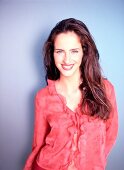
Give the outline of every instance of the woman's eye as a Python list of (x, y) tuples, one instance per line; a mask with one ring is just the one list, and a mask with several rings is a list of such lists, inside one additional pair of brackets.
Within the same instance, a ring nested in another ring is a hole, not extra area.
[(75, 54), (78, 53), (78, 50), (73, 50), (71, 53)]
[(62, 51), (57, 51), (57, 53), (62, 53)]
[(57, 54), (62, 54), (63, 52), (61, 49), (60, 51), (56, 51)]

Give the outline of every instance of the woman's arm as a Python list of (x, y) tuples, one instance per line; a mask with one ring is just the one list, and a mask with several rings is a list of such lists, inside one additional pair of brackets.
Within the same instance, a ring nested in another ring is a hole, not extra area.
[(110, 114), (110, 117), (107, 121), (106, 126), (106, 146), (105, 151), (106, 157), (107, 157), (111, 150), (113, 145), (115, 142), (117, 137), (118, 129), (118, 114), (116, 100), (114, 88), (112, 84), (110, 82), (107, 86), (107, 90), (109, 94), (108, 93), (108, 97), (110, 101), (112, 106), (112, 110)]
[(32, 169), (32, 165), (39, 151), (43, 146), (45, 141), (45, 137), (48, 132), (48, 126), (49, 128), (48, 123), (44, 114), (45, 104), (46, 106), (46, 98), (43, 94), (42, 96), (42, 91), (39, 91), (36, 96), (35, 99), (35, 113), (34, 130), (34, 134), (32, 147), (32, 151), (27, 160), (25, 165), (24, 170), (30, 170)]

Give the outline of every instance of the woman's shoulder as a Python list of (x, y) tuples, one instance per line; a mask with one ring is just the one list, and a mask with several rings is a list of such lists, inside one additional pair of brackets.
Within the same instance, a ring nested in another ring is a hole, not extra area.
[(114, 88), (113, 84), (110, 82), (111, 81), (106, 78), (103, 78), (103, 83), (105, 87), (106, 90), (109, 90)]
[(42, 88), (36, 92), (35, 99), (35, 104), (38, 105), (43, 106), (41, 107), (46, 107), (47, 102), (48, 90), (47, 86), (46, 86)]
[(104, 78), (103, 81), (104, 86), (105, 90), (106, 93), (109, 98), (111, 98), (111, 97), (115, 92), (114, 85), (106, 78)]
[(56, 94), (55, 85), (55, 81), (51, 80), (48, 79), (47, 81), (47, 85), (39, 90), (37, 91), (36, 95), (41, 96), (45, 96), (43, 97), (47, 96), (50, 96), (54, 94)]
[(46, 86), (40, 89), (36, 92), (36, 97), (42, 97), (40, 96), (44, 97), (49, 95), (48, 85), (46, 85)]

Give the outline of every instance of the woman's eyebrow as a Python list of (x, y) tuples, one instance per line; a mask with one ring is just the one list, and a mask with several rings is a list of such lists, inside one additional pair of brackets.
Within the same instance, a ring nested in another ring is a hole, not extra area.
[(62, 50), (64, 49), (60, 49), (56, 48), (58, 49), (53, 49), (56, 50)]
[[(73, 49), (69, 49), (72, 50), (79, 50), (81, 48), (71, 48)], [(64, 52), (64, 49), (56, 48), (53, 50), (63, 50)]]
[(69, 49), (72, 50), (79, 50), (81, 48), (72, 48), (74, 49)]

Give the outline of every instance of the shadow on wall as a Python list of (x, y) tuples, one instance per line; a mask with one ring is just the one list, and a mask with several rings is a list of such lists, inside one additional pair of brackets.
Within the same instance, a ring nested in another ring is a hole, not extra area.
[(21, 157), (21, 167), (23, 168), (28, 157), (31, 152), (32, 146), (33, 135), (34, 125), (34, 102), (35, 96), (37, 92), (37, 91), (46, 86), (45, 74), (45, 70), (43, 60), (43, 53), (42, 51), (44, 43), (46, 39), (46, 35), (45, 37), (47, 31), (43, 32), (42, 31), (41, 37), (39, 34), (40, 39), (36, 42), (36, 45), (34, 45), (34, 52), (33, 59), (35, 66), (36, 71), (38, 76), (38, 84), (34, 87), (33, 91), (31, 91), (28, 97), (29, 105), (29, 109), (27, 117), (28, 123), (27, 122), (28, 126), (27, 124), (28, 131), (28, 135), (26, 139), (26, 142), (23, 153)]

